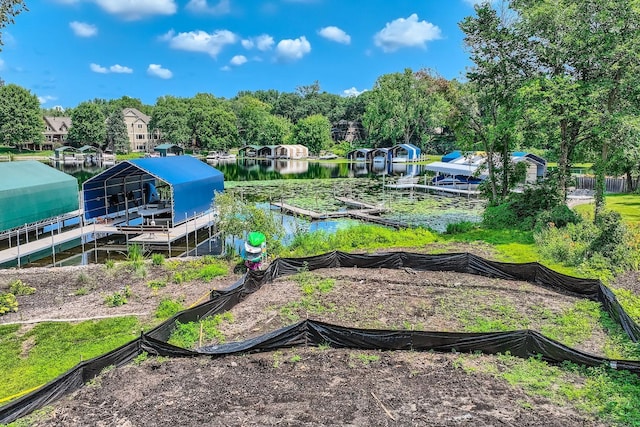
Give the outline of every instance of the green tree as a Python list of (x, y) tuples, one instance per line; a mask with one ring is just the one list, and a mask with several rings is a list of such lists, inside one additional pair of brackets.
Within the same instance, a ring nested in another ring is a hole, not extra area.
[(261, 131), (258, 135), (257, 143), (260, 145), (277, 145), (286, 143), (290, 138), (292, 130), (292, 124), (287, 118), (279, 116), (269, 115), (265, 117), (262, 126)]
[(513, 0), (512, 5), (521, 18), (518, 26), (522, 35), (526, 37), (532, 52), (531, 61), (540, 77), (540, 82), (533, 85), (539, 91), (529, 90), (529, 94), (539, 101), (529, 105), (529, 109), (542, 125), (537, 128), (551, 140), (558, 156), (559, 184), (561, 191), (565, 190), (571, 162), (576, 154), (596, 150), (595, 160), (597, 173), (596, 214), (602, 211), (604, 204), (604, 178), (611, 163), (608, 159), (622, 142), (616, 139), (621, 136), (620, 129), (625, 127), (624, 119), (637, 113), (637, 81), (638, 67), (636, 58), (639, 50), (639, 6), (637, 1), (611, 0), (544, 0)]
[[(476, 16), (465, 18), (459, 25), (465, 35), (464, 41), (470, 53), (473, 65), (466, 75), (470, 84), (459, 100), (457, 130), (468, 138), (467, 143), (480, 143), (486, 153), (487, 159), (486, 165), (488, 174), (487, 187), (490, 204), (498, 204), (506, 199), (515, 182), (514, 166), (511, 161), (511, 152), (518, 142), (521, 104), (517, 97), (519, 89), (526, 79), (528, 72), (526, 68), (528, 51), (525, 46), (527, 42), (515, 32), (509, 13), (503, 9), (501, 15), (487, 2), (475, 7)], [(462, 130), (466, 125), (472, 132)]]
[(105, 143), (106, 137), (106, 124), (102, 106), (93, 102), (83, 102), (74, 109), (71, 115), (72, 124), (68, 134), (68, 140), (71, 145), (78, 147), (85, 145), (101, 146)]
[(189, 117), (188, 113), (189, 99), (170, 96), (164, 96), (157, 99), (150, 122), (150, 126), (151, 130), (160, 130), (163, 140), (178, 145), (184, 145), (190, 141), (192, 133), (188, 123)]
[(211, 94), (205, 93), (199, 93), (194, 97), (188, 100), (187, 99), (188, 111), (187, 124), (190, 130), (192, 145), (196, 147), (204, 148), (212, 145), (215, 134), (211, 126), (211, 122), (215, 113), (215, 109), (219, 106), (220, 102), (216, 97)]
[(260, 137), (264, 125), (270, 115), (271, 107), (270, 105), (252, 96), (242, 96), (233, 102), (233, 107), (236, 113), (238, 120), (238, 129), (241, 141), (245, 144), (261, 144)]
[(331, 126), (328, 119), (324, 116), (320, 115), (312, 115), (312, 116), (302, 119), (294, 125), (291, 139), (294, 144), (298, 144), (306, 146), (311, 154), (320, 154), (320, 152), (331, 144)]
[[(14, 24), (14, 18), (23, 11), (29, 11), (25, 4), (23, 0), (0, 0), (0, 30), (8, 24)], [(0, 46), (3, 46), (2, 34), (0, 31)]]
[(199, 132), (197, 136), (198, 140), (202, 142), (204, 149), (226, 151), (230, 148), (237, 146), (239, 141), (236, 115), (228, 108), (222, 104), (213, 108), (208, 116), (204, 117)]
[(129, 153), (130, 149), (130, 143), (127, 132), (123, 111), (122, 109), (116, 109), (111, 113), (107, 119), (106, 126), (107, 149), (109, 149), (119, 154)]
[(405, 69), (403, 73), (397, 73), (387, 74), (379, 77), (369, 97), (363, 117), (363, 123), (374, 146), (391, 145), (398, 143), (416, 143), (420, 146), (425, 134), (432, 134), (434, 128), (444, 125), (449, 108), (443, 93), (438, 85), (439, 79), (427, 72), (422, 72), (418, 75), (413, 73), (412, 69)]
[(26, 142), (42, 143), (44, 137), (44, 122), (42, 118), (39, 101), (37, 97), (29, 91), (21, 87), (14, 84), (11, 84), (0, 87), (0, 142), (6, 145), (15, 146), (20, 148)]

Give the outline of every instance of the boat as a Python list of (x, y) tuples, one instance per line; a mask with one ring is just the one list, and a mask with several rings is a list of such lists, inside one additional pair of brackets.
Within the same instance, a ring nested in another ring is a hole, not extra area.
[(432, 183), (436, 185), (478, 185), (483, 181), (480, 179), (475, 177), (460, 175), (451, 176), (443, 175), (438, 175), (432, 179)]

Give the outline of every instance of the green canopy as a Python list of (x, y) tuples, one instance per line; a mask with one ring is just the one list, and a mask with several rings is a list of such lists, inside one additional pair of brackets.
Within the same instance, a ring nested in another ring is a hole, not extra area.
[(0, 231), (14, 228), (78, 210), (79, 205), (78, 182), (75, 178), (54, 168), (37, 161), (0, 162), (0, 217)]

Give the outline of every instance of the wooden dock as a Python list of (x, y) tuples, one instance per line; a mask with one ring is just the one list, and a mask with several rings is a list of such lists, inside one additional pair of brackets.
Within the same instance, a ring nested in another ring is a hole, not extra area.
[(335, 218), (352, 218), (367, 222), (374, 223), (395, 228), (406, 228), (410, 225), (401, 221), (384, 218), (377, 215), (387, 211), (387, 208), (378, 207), (364, 202), (342, 197), (336, 197), (337, 200), (351, 207), (355, 207), (358, 209), (351, 209), (326, 213), (320, 213), (305, 209), (300, 208), (284, 203), (275, 202), (271, 204), (280, 208), (282, 212), (306, 218), (312, 221), (323, 220)]
[(409, 224), (398, 220), (389, 219), (378, 216), (371, 215), (364, 212), (352, 212), (350, 216), (355, 219), (358, 219), (363, 221), (391, 227), (398, 229), (405, 228), (409, 228), (410, 226)]
[(115, 230), (112, 225), (102, 224), (80, 226), (60, 233), (46, 234), (42, 235), (39, 239), (25, 243), (0, 251), (0, 265), (44, 251), (71, 241), (83, 238), (88, 235), (94, 234), (99, 234), (103, 235), (112, 234)]
[[(102, 223), (89, 224), (82, 227), (77, 227), (60, 233), (44, 234), (39, 239), (0, 251), (0, 265), (18, 260), (40, 252), (46, 251), (72, 241), (82, 239), (86, 240), (99, 238), (109, 235), (125, 235), (128, 243), (140, 244), (146, 247), (164, 247), (171, 251), (171, 247), (174, 242), (191, 234), (192, 236), (201, 229), (213, 226), (213, 218), (211, 214), (204, 214), (180, 224), (175, 227), (159, 226), (123, 226), (110, 223), (106, 224)], [(191, 243), (194, 246), (200, 243), (195, 238)], [(187, 238), (187, 250), (190, 243)]]

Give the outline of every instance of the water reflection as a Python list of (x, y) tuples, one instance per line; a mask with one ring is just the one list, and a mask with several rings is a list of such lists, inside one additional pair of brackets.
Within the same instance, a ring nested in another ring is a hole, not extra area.
[(229, 181), (277, 180), (282, 179), (318, 179), (363, 177), (370, 178), (383, 175), (405, 176), (409, 175), (416, 176), (424, 173), (423, 166), (411, 163), (401, 163), (379, 162), (370, 163), (364, 162), (340, 163), (332, 163), (319, 161), (270, 159), (260, 159), (245, 158), (231, 161), (209, 161), (207, 162), (225, 174), (225, 179)]

